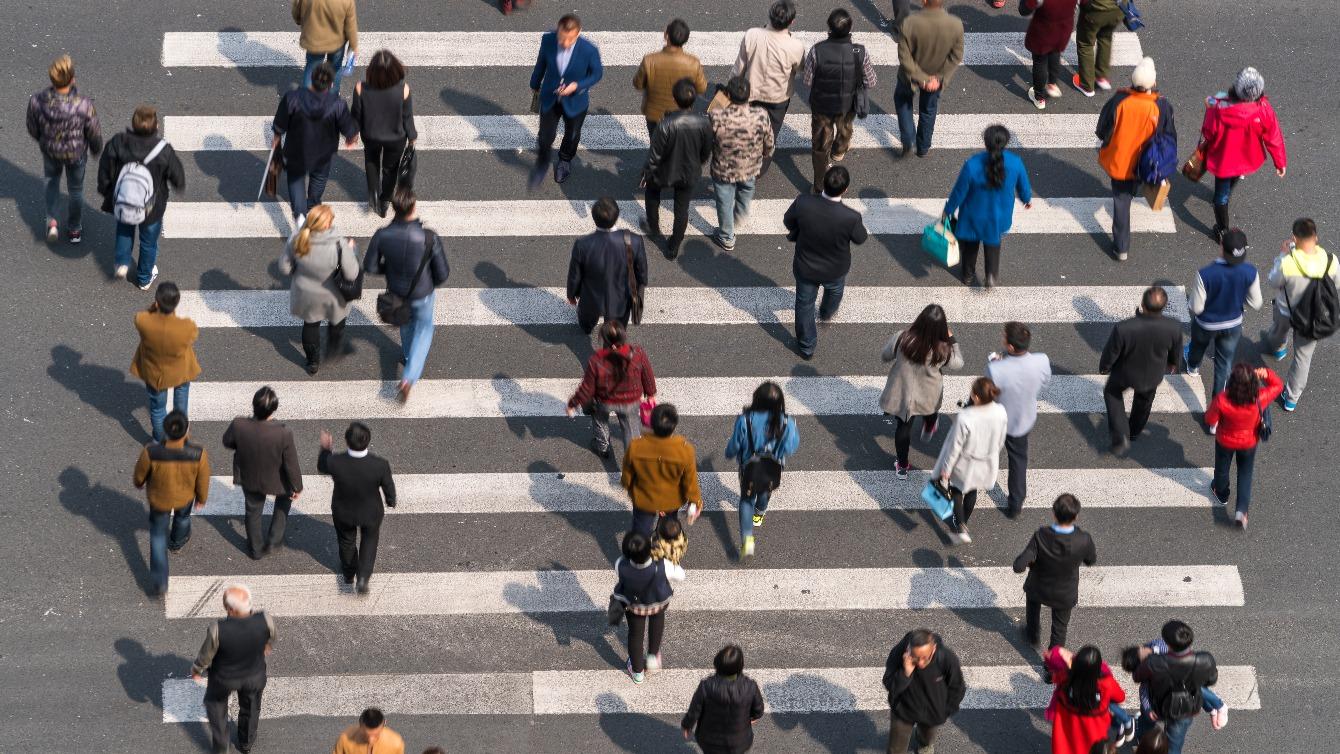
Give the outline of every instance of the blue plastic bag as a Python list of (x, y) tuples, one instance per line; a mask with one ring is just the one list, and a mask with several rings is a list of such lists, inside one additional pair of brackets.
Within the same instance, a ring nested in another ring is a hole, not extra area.
[(1141, 13), (1135, 4), (1135, 0), (1127, 0), (1121, 7), (1123, 14), (1123, 22), (1127, 30), (1133, 32), (1137, 31), (1145, 26)]

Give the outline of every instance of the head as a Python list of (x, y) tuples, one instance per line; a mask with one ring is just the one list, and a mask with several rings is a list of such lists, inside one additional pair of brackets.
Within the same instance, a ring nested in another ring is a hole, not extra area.
[(131, 130), (135, 135), (148, 136), (156, 134), (158, 127), (158, 115), (155, 107), (147, 104), (140, 104), (134, 110), (131, 121)]
[(366, 74), (367, 83), (371, 88), (379, 90), (387, 89), (402, 82), (405, 77), (405, 68), (399, 59), (389, 50), (383, 49), (375, 52), (369, 62)]
[(947, 361), (951, 352), (949, 342), (949, 328), (943, 308), (937, 304), (928, 304), (904, 333), (902, 340), (902, 354), (914, 363), (923, 364), (932, 362), (939, 364)]
[(678, 419), (677, 409), (670, 403), (659, 404), (652, 410), (650, 420), (652, 430), (655, 436), (663, 438), (671, 436), (677, 427)]
[(840, 38), (850, 36), (852, 27), (852, 18), (849, 12), (842, 8), (837, 8), (831, 12), (827, 20), (827, 24), (830, 37)]
[(676, 18), (671, 21), (667, 27), (664, 34), (666, 43), (671, 46), (676, 47), (683, 47), (687, 42), (690, 36), (690, 30), (688, 24), (682, 19)]
[(311, 234), (327, 231), (332, 227), (334, 218), (333, 211), (329, 205), (320, 204), (309, 209), (303, 226), (298, 232), (294, 240), (293, 253), (298, 257), (304, 257), (311, 251)]
[(1166, 290), (1160, 286), (1152, 286), (1143, 292), (1141, 303), (1141, 309), (1145, 314), (1158, 315), (1162, 313), (1167, 304), (1168, 300)]
[(970, 393), (973, 405), (986, 405), (994, 402), (999, 398), (1000, 390), (994, 382), (988, 377), (983, 376), (975, 379), (972, 385)]
[(154, 298), (157, 310), (161, 313), (166, 314), (173, 314), (179, 303), (180, 299), (180, 291), (175, 283), (168, 281), (164, 281), (159, 283), (155, 290)]
[(611, 196), (601, 196), (592, 206), (591, 214), (596, 227), (603, 230), (608, 230), (614, 227), (619, 218), (620, 212), (617, 202)]
[(556, 27), (556, 34), (558, 46), (563, 49), (568, 49), (574, 45), (581, 31), (581, 21), (579, 17), (574, 14), (565, 14), (559, 20)]
[(1103, 661), (1099, 650), (1090, 644), (1081, 648), (1073, 657), (1065, 691), (1068, 699), (1076, 708), (1086, 712), (1096, 710), (1099, 700), (1098, 682), (1101, 675)]
[(1227, 399), (1233, 404), (1243, 406), (1253, 405), (1258, 398), (1260, 383), (1253, 368), (1244, 362), (1233, 365), (1225, 390)]
[(1081, 508), (1080, 502), (1074, 494), (1064, 493), (1057, 497), (1053, 504), (1053, 514), (1057, 523), (1063, 526), (1072, 525), (1076, 520)]
[(1121, 649), (1121, 666), (1124, 671), (1128, 673), (1133, 673), (1140, 664), (1140, 648), (1136, 646), (1131, 646)]
[(1115, 742), (1105, 739), (1096, 742), (1092, 745), (1089, 754), (1120, 754), (1120, 750)]
[(227, 587), (224, 592), (223, 601), (225, 612), (232, 617), (245, 617), (252, 614), (251, 593), (248, 587), (240, 584), (234, 584)]
[(927, 629), (915, 629), (907, 635), (908, 651), (912, 656), (915, 667), (919, 669), (925, 669), (933, 659), (938, 647), (935, 635)]
[(988, 158), (986, 174), (988, 183), (992, 188), (999, 188), (1004, 185), (1005, 177), (1004, 152), (1010, 141), (1011, 136), (1006, 126), (995, 124), (986, 128), (983, 133), (983, 139)]
[(692, 108), (697, 98), (697, 91), (693, 80), (689, 78), (682, 78), (674, 83), (672, 90), (672, 95), (678, 107), (682, 110), (687, 110)]
[(1245, 234), (1240, 228), (1231, 228), (1224, 235), (1221, 245), (1223, 257), (1229, 265), (1236, 265), (1245, 261), (1249, 245)]
[(671, 541), (678, 539), (683, 532), (682, 525), (678, 519), (669, 517), (661, 517), (657, 530), (658, 537), (664, 540)]
[(176, 441), (185, 438), (187, 434), (189, 425), (187, 416), (179, 410), (174, 410), (165, 417), (163, 425), (165, 434), (168, 440)]
[(775, 0), (769, 10), (769, 25), (776, 30), (784, 30), (789, 28), (796, 18), (796, 10), (794, 4), (789, 0)]
[(1317, 241), (1318, 235), (1317, 227), (1315, 221), (1310, 218), (1301, 218), (1294, 221), (1291, 232), (1294, 245), (1300, 249), (1311, 250), (1315, 245)]
[(60, 90), (64, 90), (73, 84), (75, 72), (72, 59), (68, 54), (64, 54), (54, 60), (47, 71), (53, 88)]
[(1170, 743), (1164, 728), (1160, 726), (1156, 726), (1147, 732), (1140, 740), (1134, 754), (1169, 754)]
[(823, 184), (824, 190), (824, 194), (829, 197), (836, 198), (842, 196), (850, 185), (850, 178), (848, 170), (843, 166), (839, 165), (835, 165), (827, 169), (825, 174)]
[(396, 220), (405, 221), (413, 220), (417, 215), (417, 197), (411, 188), (402, 186), (396, 189), (392, 197), (392, 206)]
[(923, 7), (931, 9), (940, 8), (943, 6), (943, 0), (922, 0)]
[(371, 707), (364, 710), (359, 717), (359, 725), (369, 744), (377, 743), (386, 725), (385, 716), (379, 708)]
[(1146, 56), (1133, 70), (1131, 76), (1132, 87), (1139, 91), (1151, 92), (1157, 88), (1157, 73), (1155, 64), (1152, 58)]
[(361, 422), (354, 422), (349, 425), (344, 435), (347, 448), (352, 451), (359, 452), (366, 450), (370, 444), (371, 435), (370, 430), (366, 425)]
[(1004, 344), (1007, 352), (1011, 354), (1020, 354), (1025, 353), (1029, 350), (1031, 343), (1031, 331), (1026, 324), (1016, 321), (1009, 321), (1004, 326)]
[(1164, 624), (1161, 632), (1161, 636), (1168, 646), (1170, 652), (1177, 653), (1184, 652), (1190, 648), (1194, 640), (1194, 635), (1190, 626), (1179, 620), (1171, 620)]
[(258, 420), (262, 421), (267, 420), (274, 414), (278, 407), (278, 401), (276, 393), (271, 387), (267, 385), (257, 390), (253, 397), (253, 417)]
[(1241, 70), (1236, 77), (1232, 89), (1232, 93), (1237, 100), (1247, 102), (1253, 102), (1259, 100), (1264, 94), (1265, 85), (1263, 76), (1253, 67), (1249, 66)]
[(727, 644), (716, 655), (713, 662), (716, 673), (723, 676), (736, 676), (743, 672), (744, 664), (742, 648), (735, 644)]
[(606, 319), (600, 326), (599, 333), (602, 345), (606, 348), (615, 348), (626, 344), (626, 327), (618, 319)]
[(335, 75), (335, 71), (329, 62), (323, 62), (313, 71), (311, 81), (311, 88), (313, 92), (323, 93), (329, 90), (334, 80)]
[(729, 99), (732, 104), (744, 104), (748, 102), (750, 97), (750, 85), (748, 79), (742, 75), (737, 75), (729, 79), (725, 86), (725, 90)]
[(624, 537), (621, 547), (622, 555), (631, 562), (637, 564), (643, 564), (651, 559), (651, 544), (649, 539), (644, 535), (636, 531), (630, 531)]

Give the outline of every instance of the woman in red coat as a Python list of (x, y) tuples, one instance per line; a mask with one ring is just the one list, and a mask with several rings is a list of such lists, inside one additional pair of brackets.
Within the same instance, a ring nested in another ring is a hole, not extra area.
[(1045, 109), (1048, 98), (1060, 98), (1061, 56), (1068, 45), (1075, 26), (1076, 9), (1078, 0), (1021, 0), (1020, 14), (1032, 16), (1025, 38), (1025, 47), (1032, 55), (1032, 86), (1028, 92), (1028, 97), (1038, 109)]
[(1110, 705), (1125, 702), (1125, 692), (1115, 680), (1097, 648), (1086, 645), (1074, 654), (1063, 647), (1057, 646), (1050, 650), (1045, 662), (1056, 687), (1045, 717), (1053, 724), (1052, 743), (1052, 754), (1089, 754), (1095, 743), (1109, 739), (1111, 720)]
[(1255, 456), (1259, 439), (1257, 430), (1266, 409), (1283, 391), (1283, 382), (1274, 371), (1263, 367), (1254, 369), (1247, 364), (1239, 363), (1234, 366), (1225, 389), (1215, 396), (1205, 416), (1205, 421), (1215, 436), (1215, 461), (1212, 488), (1216, 502), (1226, 506), (1230, 491), (1228, 476), (1230, 465), (1237, 459), (1237, 494), (1235, 506), (1236, 525), (1244, 530), (1247, 525), (1247, 513), (1250, 502)]

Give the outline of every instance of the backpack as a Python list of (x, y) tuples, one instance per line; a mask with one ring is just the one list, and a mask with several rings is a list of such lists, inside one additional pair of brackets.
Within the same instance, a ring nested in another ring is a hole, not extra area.
[(142, 161), (130, 161), (122, 166), (115, 186), (113, 215), (118, 222), (129, 225), (137, 225), (142, 224), (155, 203), (153, 178), (147, 166), (167, 145), (166, 139), (161, 139)]
[(1320, 340), (1333, 334), (1340, 326), (1340, 294), (1331, 275), (1331, 268), (1335, 261), (1334, 256), (1327, 252), (1328, 257), (1326, 270), (1320, 278), (1308, 278), (1309, 282), (1296, 303), (1289, 303), (1287, 293), (1285, 298), (1289, 313), (1291, 327), (1297, 335), (1312, 340)]
[[(764, 449), (753, 455), (740, 471), (741, 495), (748, 497), (777, 489), (780, 485), (783, 467), (772, 448), (765, 446)], [(743, 415), (746, 424), (747, 446), (751, 453), (754, 446), (752, 423), (747, 411)], [(783, 435), (785, 432), (787, 417), (783, 416)], [(781, 438), (776, 443), (780, 444)]]
[(1194, 681), (1196, 670), (1201, 662), (1203, 653), (1198, 652), (1193, 655), (1191, 662), (1185, 664), (1185, 673), (1179, 678), (1175, 668), (1184, 664), (1171, 662), (1165, 655), (1157, 655), (1150, 658), (1151, 668), (1155, 673), (1165, 675), (1168, 680), (1168, 687), (1160, 698), (1149, 700), (1162, 721), (1176, 721), (1190, 718), (1200, 709), (1202, 701), (1198, 685)]
[(1136, 173), (1141, 182), (1148, 185), (1158, 185), (1178, 172), (1179, 164), (1176, 139), (1172, 134), (1165, 131), (1154, 133), (1142, 148), (1136, 168)]

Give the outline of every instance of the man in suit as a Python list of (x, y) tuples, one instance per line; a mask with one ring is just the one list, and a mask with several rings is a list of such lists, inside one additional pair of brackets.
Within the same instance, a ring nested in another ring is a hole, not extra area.
[[(1167, 303), (1167, 293), (1162, 287), (1154, 286), (1146, 290), (1134, 317), (1119, 322), (1113, 329), (1100, 358), (1099, 373), (1109, 376), (1104, 391), (1112, 452), (1119, 454), (1125, 452), (1142, 431), (1148, 420), (1155, 394), (1165, 374), (1175, 372), (1182, 353), (1182, 330), (1178, 322), (1161, 314)], [(1123, 394), (1128, 389), (1135, 391), (1129, 422), (1125, 413)]]
[[(253, 395), (253, 417), (236, 417), (225, 431), (222, 441), (224, 447), (234, 451), (233, 482), (243, 489), (249, 555), (254, 561), (282, 546), (287, 516), (292, 502), (299, 498), (303, 486), (293, 432), (283, 424), (271, 420), (278, 406), (278, 399), (272, 388), (264, 386)], [(276, 496), (268, 536), (262, 537), (262, 513), (267, 495)]]
[(1081, 507), (1075, 495), (1066, 493), (1059, 496), (1053, 504), (1054, 525), (1038, 528), (1024, 550), (1013, 563), (1014, 573), (1029, 572), (1024, 585), (1026, 596), (1026, 616), (1025, 637), (1031, 645), (1039, 645), (1041, 608), (1044, 604), (1050, 608), (1052, 617), (1049, 647), (1064, 646), (1071, 612), (1078, 601), (1080, 565), (1093, 566), (1096, 562), (1096, 549), (1091, 536), (1074, 525)]
[(783, 220), (788, 232), (787, 239), (796, 243), (792, 269), (796, 282), (795, 309), (795, 325), (798, 351), (803, 359), (810, 360), (813, 356), (817, 341), (815, 317), (815, 304), (820, 286), (825, 290), (818, 314), (820, 322), (828, 322), (836, 313), (842, 300), (846, 277), (851, 265), (851, 244), (863, 244), (869, 236), (859, 212), (842, 204), (841, 197), (850, 184), (849, 172), (841, 165), (829, 168), (824, 177), (824, 192), (819, 195), (806, 193), (798, 197), (785, 213)]
[(227, 617), (210, 625), (204, 642), (191, 670), (193, 680), (200, 682), (207, 673), (207, 683), (204, 700), (213, 753), (224, 754), (229, 751), (228, 718), (228, 700), (233, 693), (238, 694), (237, 749), (247, 754), (256, 740), (262, 694), (267, 681), (266, 657), (270, 654), (276, 634), (274, 622), (263, 611), (253, 613), (250, 590), (237, 583), (226, 588), (222, 599)]
[(673, 191), (673, 223), (666, 254), (670, 260), (677, 258), (687, 226), (691, 198), (705, 162), (710, 158), (715, 138), (711, 124), (706, 115), (692, 110), (697, 94), (694, 81), (684, 78), (674, 84), (673, 95), (679, 109), (664, 116), (651, 139), (648, 157), (642, 173), (642, 183), (645, 188), (646, 231), (652, 239), (660, 238), (659, 210), (663, 188)]
[(633, 275), (640, 291), (647, 285), (647, 261), (642, 237), (629, 231), (612, 232), (619, 217), (619, 206), (610, 196), (597, 199), (592, 208), (592, 216), (597, 228), (595, 232), (579, 238), (573, 244), (568, 276), (567, 293), (568, 303), (577, 307), (578, 322), (585, 333), (590, 334), (602, 318), (620, 321), (627, 326), (630, 316), (630, 299), (628, 261), (630, 245), (633, 264)]
[[(361, 594), (368, 593), (368, 582), (375, 563), (380, 527), (384, 516), (383, 501), (386, 507), (396, 507), (396, 494), (389, 463), (384, 458), (369, 454), (370, 430), (366, 425), (354, 421), (345, 432), (347, 453), (333, 454), (331, 434), (323, 430), (320, 436), (321, 449), (317, 464), (318, 472), (332, 476), (334, 485), (331, 504), (334, 527), (337, 535), (342, 575), (346, 584), (356, 582), (356, 591)], [(357, 541), (361, 534), (361, 548)]]
[(575, 14), (566, 14), (560, 18), (555, 31), (547, 32), (542, 36), (538, 57), (531, 76), (530, 86), (539, 99), (539, 122), (536, 164), (530, 177), (530, 190), (536, 190), (542, 182), (556, 135), (559, 119), (564, 123), (564, 134), (554, 172), (556, 183), (564, 183), (571, 171), (571, 162), (575, 155), (580, 141), (581, 129), (589, 107), (589, 91), (604, 76), (598, 47), (580, 36), (582, 22)]

